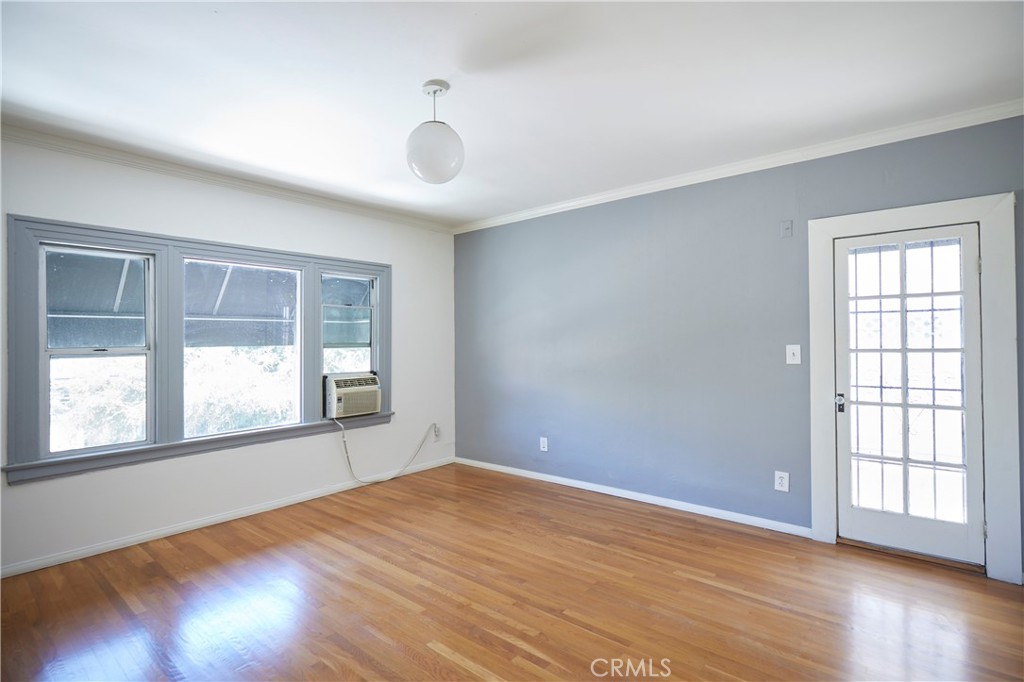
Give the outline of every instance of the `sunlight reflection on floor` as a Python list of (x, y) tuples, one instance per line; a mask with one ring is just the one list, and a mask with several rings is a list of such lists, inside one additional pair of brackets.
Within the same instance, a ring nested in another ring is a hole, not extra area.
[(850, 671), (855, 677), (905, 679), (931, 678), (931, 672), (940, 670), (951, 679), (966, 679), (969, 672), (958, 666), (969, 657), (962, 612), (937, 602), (912, 602), (904, 595), (888, 594), (876, 585), (851, 586), (848, 638), (851, 663), (861, 668)]

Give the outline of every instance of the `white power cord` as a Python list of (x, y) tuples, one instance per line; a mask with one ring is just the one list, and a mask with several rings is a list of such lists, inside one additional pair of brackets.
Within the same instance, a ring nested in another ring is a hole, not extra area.
[(420, 452), (430, 434), (433, 433), (437, 436), (439, 432), (436, 423), (431, 423), (428, 427), (417, 447), (412, 455), (398, 471), (386, 478), (367, 480), (359, 478), (355, 473), (352, 464), (347, 443), (346, 430), (341, 421), (335, 418), (333, 421), (338, 425), (341, 430), (344, 450), (346, 461), (350, 472), (353, 478), (358, 482), (366, 484), (377, 483), (391, 480), (405, 472)]

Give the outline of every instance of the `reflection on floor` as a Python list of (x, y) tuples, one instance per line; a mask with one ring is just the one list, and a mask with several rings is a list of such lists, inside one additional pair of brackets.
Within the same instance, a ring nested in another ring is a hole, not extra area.
[(511, 679), (940, 679), (1021, 678), (1024, 673), (1024, 593), (1021, 588), (945, 568), (887, 556), (854, 547), (828, 545), (602, 495), (453, 464), (422, 473), (11, 578), (2, 582), (2, 679), (44, 679)]

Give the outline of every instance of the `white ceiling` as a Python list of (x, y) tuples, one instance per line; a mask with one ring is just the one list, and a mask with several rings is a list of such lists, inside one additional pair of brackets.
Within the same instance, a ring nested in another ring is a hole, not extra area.
[[(1019, 113), (1024, 92), (1024, 16), (1021, 2), (981, 3), (402, 3), (21, 3), (3, 2), (3, 107), (6, 122), (55, 131), (121, 148), (423, 218), (460, 229), (676, 184), (703, 172), (814, 146), (895, 129), (920, 133), (922, 120), (973, 121)], [(463, 173), (447, 185), (424, 185), (405, 166), (404, 145), (408, 133), (432, 112), (419, 86), (430, 77), (450, 80), (452, 91), (438, 102), (438, 116), (459, 131), (467, 149)]]

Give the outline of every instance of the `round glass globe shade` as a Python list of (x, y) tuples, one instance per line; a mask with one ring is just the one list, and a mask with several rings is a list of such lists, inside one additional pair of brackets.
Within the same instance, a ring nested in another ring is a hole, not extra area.
[(408, 164), (413, 173), (423, 181), (433, 184), (440, 184), (448, 182), (460, 172), (464, 159), (464, 147), (461, 138), (451, 127), (441, 121), (426, 121), (413, 130), (407, 141), (407, 156)]

